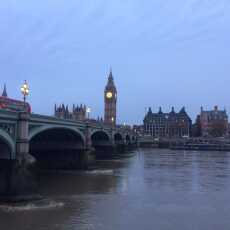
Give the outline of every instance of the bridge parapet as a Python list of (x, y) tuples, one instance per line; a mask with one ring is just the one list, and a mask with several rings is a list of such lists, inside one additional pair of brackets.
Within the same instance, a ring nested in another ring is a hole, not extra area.
[(87, 124), (81, 121), (76, 121), (68, 119), (63, 119), (52, 116), (41, 115), (35, 114), (31, 114), (30, 122), (31, 124), (35, 123), (47, 125), (50, 124), (56, 124), (61, 125), (74, 126), (81, 127), (85, 128), (86, 125)]

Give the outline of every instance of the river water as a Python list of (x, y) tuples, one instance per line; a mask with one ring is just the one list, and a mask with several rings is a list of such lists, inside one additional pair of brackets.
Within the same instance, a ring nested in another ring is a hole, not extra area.
[(230, 153), (216, 152), (204, 152), (157, 150), (137, 150), (135, 155), (128, 159), (105, 161), (98, 162), (98, 168), (92, 171), (82, 172), (63, 172), (41, 173), (40, 178), (40, 193), (47, 198), (43, 201), (14, 206), (0, 205), (0, 230), (7, 230), (123, 230), (137, 230), (141, 229), (146, 230), (207, 230), (230, 230)]

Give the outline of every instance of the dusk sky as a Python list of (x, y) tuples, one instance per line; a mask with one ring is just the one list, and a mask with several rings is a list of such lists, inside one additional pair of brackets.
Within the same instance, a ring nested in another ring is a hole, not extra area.
[(0, 78), (1, 90), (6, 82), (9, 96), (21, 100), (20, 87), (25, 78), (29, 83), (32, 92), (28, 99), (32, 106), (33, 112), (43, 114), (53, 115), (54, 104), (64, 103), (69, 105), (83, 103), (92, 107), (92, 117), (102, 116), (104, 111), (103, 94), (109, 71), (111, 65), (118, 92), (118, 123), (141, 123), (145, 112), (145, 108), (150, 106), (157, 112), (160, 105), (165, 112), (170, 110), (172, 105), (178, 110), (184, 105), (193, 119), (200, 110), (201, 105), (208, 109), (217, 105), (230, 111), (230, 0), (224, 0), (103, 0), (45, 0), (41, 1), (21, 0), (0, 0)]

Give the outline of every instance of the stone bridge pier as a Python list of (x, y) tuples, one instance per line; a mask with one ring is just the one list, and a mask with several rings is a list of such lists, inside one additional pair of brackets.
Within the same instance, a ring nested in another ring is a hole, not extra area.
[(38, 198), (37, 191), (37, 187), (36, 180), (32, 172), (34, 167), (34, 158), (29, 155), (29, 141), (28, 136), (29, 128), (29, 124), (30, 114), (22, 112), (18, 114), (16, 126), (17, 128), (15, 135), (15, 143), (10, 143), (9, 138), (6, 134), (5, 137), (7, 138), (1, 137), (0, 144), (4, 152), (3, 156), (0, 156), (0, 200), (8, 201), (19, 201)]

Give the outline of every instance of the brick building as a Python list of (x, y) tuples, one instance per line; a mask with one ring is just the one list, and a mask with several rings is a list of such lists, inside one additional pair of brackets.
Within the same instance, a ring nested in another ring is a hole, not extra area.
[(219, 111), (218, 106), (215, 106), (213, 110), (207, 111), (204, 110), (202, 106), (201, 109), (201, 111), (197, 118), (197, 121), (200, 125), (200, 132), (201, 136), (206, 137), (219, 137), (228, 135), (228, 116), (226, 110), (220, 110)]

